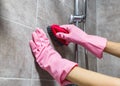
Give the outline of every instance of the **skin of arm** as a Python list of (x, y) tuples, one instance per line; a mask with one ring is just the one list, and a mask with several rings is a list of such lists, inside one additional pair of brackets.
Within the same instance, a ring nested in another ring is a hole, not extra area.
[(113, 42), (109, 41), (107, 41), (106, 48), (105, 46), (104, 52), (111, 54), (115, 56), (120, 57), (120, 43)]
[(88, 70), (78, 67), (74, 67), (71, 71), (67, 76), (66, 79), (70, 81), (75, 84), (79, 85), (80, 86), (120, 86), (120, 79), (118, 78), (112, 77), (98, 73)]
[[(112, 77), (98, 73), (88, 70), (84, 69), (80, 67), (74, 67), (71, 71), (67, 76), (66, 79), (70, 81), (75, 84), (79, 85), (80, 86), (120, 86), (120, 79), (118, 78)], [(113, 42), (109, 41), (107, 41), (106, 48), (105, 46), (104, 52), (106, 52), (115, 56), (120, 57), (120, 43)]]

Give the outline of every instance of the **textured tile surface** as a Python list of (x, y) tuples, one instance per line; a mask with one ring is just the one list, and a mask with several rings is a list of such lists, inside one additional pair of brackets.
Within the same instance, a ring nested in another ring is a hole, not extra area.
[(31, 86), (31, 84), (30, 80), (16, 80), (4, 79), (0, 79), (0, 86)]
[(60, 86), (56, 81), (50, 80), (34, 80), (33, 79), (32, 84), (31, 86)]
[[(68, 23), (68, 20), (70, 16), (70, 14), (73, 14), (73, 6), (67, 6), (66, 3), (61, 0), (47, 0), (45, 1), (39, 0), (38, 11), (38, 19), (39, 17), (38, 22), (38, 26), (42, 26), (41, 23), (44, 22), (46, 23), (46, 26), (44, 27), (45, 29), (47, 25), (50, 25), (55, 23), (58, 24), (63, 24)], [(43, 9), (45, 10), (42, 10)]]
[(19, 0), (21, 1), (15, 0), (9, 0), (11, 1), (7, 0), (1, 0), (0, 3), (0, 16), (7, 18), (12, 21), (18, 22), (28, 26), (34, 27), (35, 26), (36, 18), (36, 0)]
[(0, 62), (1, 60), (0, 65), (0, 77), (9, 77), (26, 78), (30, 78), (31, 76), (31, 69), (32, 71), (31, 67), (32, 59), (33, 59), (31, 55), (31, 52), (29, 46), (29, 38), (30, 40), (32, 30), (25, 27), (23, 27), (17, 24), (9, 22), (1, 18), (0, 19)]
[[(120, 20), (120, 4), (119, 6), (120, 1), (118, 0), (98, 0), (96, 1), (97, 17), (97, 34), (103, 37), (105, 37), (109, 40), (113, 41), (120, 42), (120, 38), (119, 40), (120, 34), (119, 35), (120, 30), (120, 24), (119, 26)], [(119, 59), (114, 56), (108, 55), (109, 54), (104, 54), (104, 58), (102, 60), (98, 60), (98, 72), (99, 72), (113, 76), (120, 77), (120, 72), (119, 74), (120, 68), (120, 59)]]
[(34, 63), (33, 68), (33, 72), (32, 76), (33, 74), (32, 79), (47, 79), (50, 80), (48, 79), (52, 80), (53, 80), (53, 79), (49, 73), (42, 69), (41, 69), (37, 63)]

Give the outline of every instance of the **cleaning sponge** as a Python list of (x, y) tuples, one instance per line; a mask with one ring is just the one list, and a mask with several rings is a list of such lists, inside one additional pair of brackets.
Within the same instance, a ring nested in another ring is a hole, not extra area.
[(63, 28), (56, 24), (54, 24), (52, 25), (47, 27), (48, 34), (49, 34), (52, 39), (60, 45), (68, 45), (68, 42), (66, 40), (62, 39), (56, 37), (56, 33), (59, 32), (67, 33), (68, 35), (69, 32)]

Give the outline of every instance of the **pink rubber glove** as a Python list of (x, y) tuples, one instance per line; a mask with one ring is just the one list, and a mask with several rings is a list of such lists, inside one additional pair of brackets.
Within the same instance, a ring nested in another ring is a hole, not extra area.
[(69, 42), (73, 42), (77, 44), (79, 44), (86, 48), (87, 49), (92, 53), (99, 58), (102, 58), (104, 48), (105, 48), (107, 40), (104, 38), (96, 36), (90, 35), (89, 35), (84, 32), (79, 28), (74, 25), (62, 25), (61, 27), (66, 29), (67, 31), (68, 29), (69, 34), (61, 33), (63, 32), (59, 32), (55, 35), (59, 38), (61, 38), (67, 40)]
[(30, 46), (33, 53), (36, 58), (36, 60), (40, 67), (50, 73), (54, 78), (54, 79), (58, 81), (61, 85), (62, 86), (69, 84), (70, 82), (65, 79), (69, 72), (76, 66), (78, 66), (78, 64), (73, 62), (66, 59), (64, 59), (52, 48), (48, 39), (42, 29), (38, 29), (38, 27), (35, 32), (33, 32), (32, 36), (32, 40), (30, 42)]

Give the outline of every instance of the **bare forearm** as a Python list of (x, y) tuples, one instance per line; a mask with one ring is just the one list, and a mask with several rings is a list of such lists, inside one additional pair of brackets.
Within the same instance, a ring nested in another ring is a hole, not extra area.
[(108, 41), (104, 50), (104, 52), (105, 52), (109, 53), (118, 57), (120, 57), (120, 43), (119, 43)]
[(120, 79), (111, 77), (104, 75), (94, 72), (78, 67), (75, 67), (68, 75), (66, 78), (68, 80), (80, 86), (120, 86)]

